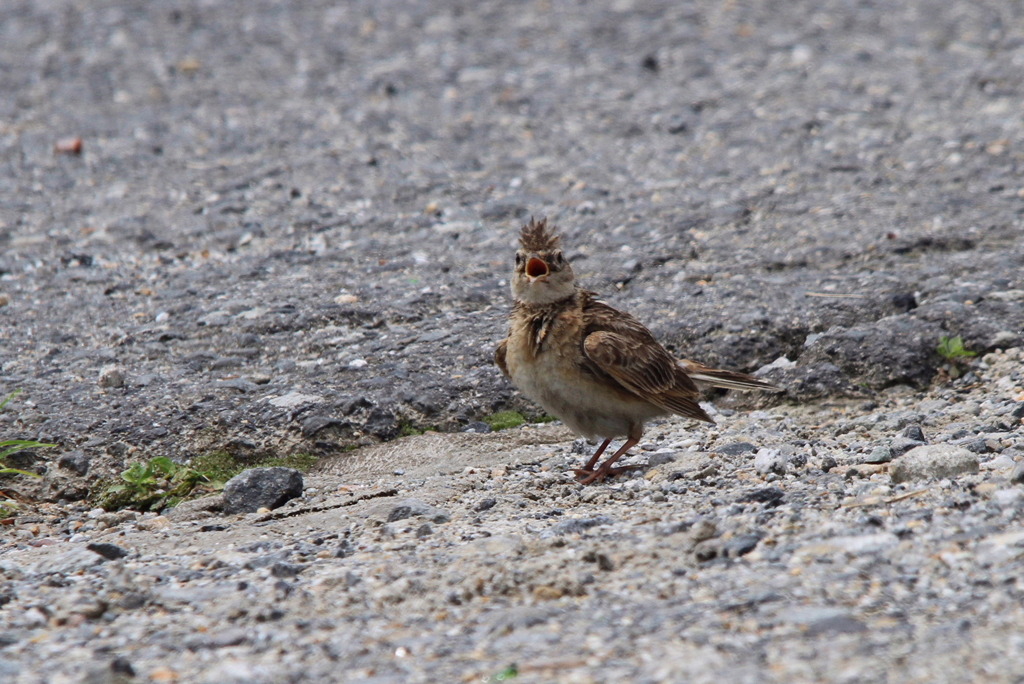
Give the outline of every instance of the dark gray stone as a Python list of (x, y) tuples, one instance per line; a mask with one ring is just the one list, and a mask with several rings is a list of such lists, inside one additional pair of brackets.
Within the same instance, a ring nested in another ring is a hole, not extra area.
[(891, 461), (894, 456), (893, 450), (887, 446), (880, 446), (874, 448), (868, 456), (864, 458), (864, 463), (873, 464), (886, 463)]
[(272, 576), (278, 578), (284, 578), (284, 579), (297, 577), (305, 568), (301, 565), (293, 563), (281, 562), (277, 562), (270, 566), (270, 571)]
[(111, 661), (110, 666), (111, 672), (128, 677), (135, 677), (136, 673), (134, 668), (130, 661), (125, 656), (117, 656)]
[(492, 498), (487, 498), (482, 500), (475, 506), (473, 510), (477, 512), (482, 512), (490, 509), (494, 507), (497, 503), (496, 499)]
[(829, 362), (811, 361), (801, 358), (798, 366), (782, 370), (772, 371), (768, 379), (785, 389), (785, 396), (796, 401), (805, 401), (824, 397), (841, 396), (854, 397), (866, 395), (863, 388), (855, 384), (849, 376), (837, 365)]
[(302, 432), (303, 436), (310, 438), (314, 437), (323, 431), (333, 428), (337, 428), (345, 426), (347, 422), (331, 416), (319, 415), (313, 415), (302, 420)]
[(364, 425), (366, 431), (374, 435), (383, 439), (388, 439), (397, 435), (399, 430), (399, 425), (397, 417), (391, 410), (381, 407), (376, 407), (370, 411), (369, 415), (366, 417)]
[(846, 375), (873, 388), (883, 388), (897, 384), (908, 384), (920, 387), (928, 383), (937, 370), (935, 347), (943, 332), (939, 325), (921, 320), (909, 315), (895, 315), (867, 324), (850, 327), (835, 326), (821, 335), (800, 358), (800, 364), (830, 363), (840, 368)]
[(964, 439), (955, 441), (954, 444), (977, 454), (983, 454), (988, 453), (990, 449), (986, 439), (982, 437), (970, 437)]
[(647, 466), (651, 468), (678, 460), (676, 454), (669, 452), (664, 452), (662, 453), (657, 453), (653, 454), (649, 457)]
[(782, 489), (775, 487), (764, 487), (745, 493), (736, 499), (737, 503), (764, 503), (768, 508), (776, 506), (782, 503), (785, 497), (785, 493)]
[(609, 516), (600, 515), (592, 518), (571, 519), (563, 521), (555, 525), (551, 528), (550, 533), (557, 536), (580, 533), (597, 526), (613, 524), (613, 520)]
[(903, 436), (901, 436), (891, 441), (889, 447), (892, 457), (897, 457), (907, 452), (916, 447), (924, 445), (924, 441), (917, 440)]
[(275, 509), (288, 501), (301, 495), (303, 490), (303, 477), (301, 472), (295, 469), (279, 467), (249, 469), (230, 479), (225, 485), (223, 495), (223, 512), (229, 514), (253, 512), (261, 508)]
[(737, 558), (753, 551), (762, 538), (762, 535), (756, 534), (743, 534), (731, 538), (722, 542), (721, 546), (720, 555), (726, 558)]
[(219, 387), (235, 390), (239, 392), (246, 393), (258, 390), (258, 385), (251, 381), (243, 378), (235, 378), (223, 381), (218, 384)]
[(390, 499), (378, 502), (367, 511), (367, 517), (385, 523), (391, 523), (415, 517), (422, 517), (433, 523), (441, 524), (450, 521), (450, 514), (446, 511), (415, 498), (405, 498), (403, 499)]
[(82, 450), (75, 450), (62, 454), (58, 459), (58, 466), (63, 469), (70, 471), (80, 476), (87, 474), (91, 464), (91, 457)]
[(751, 453), (757, 451), (757, 447), (755, 445), (748, 442), (734, 442), (722, 446), (715, 449), (716, 452), (725, 455), (740, 455), (746, 453)]
[(926, 439), (922, 427), (917, 424), (910, 424), (903, 429), (901, 436), (909, 440), (921, 443), (926, 443)]
[(116, 560), (128, 556), (130, 551), (114, 544), (101, 542), (99, 543), (90, 543), (86, 545), (87, 549), (96, 553), (105, 559), (110, 560)]

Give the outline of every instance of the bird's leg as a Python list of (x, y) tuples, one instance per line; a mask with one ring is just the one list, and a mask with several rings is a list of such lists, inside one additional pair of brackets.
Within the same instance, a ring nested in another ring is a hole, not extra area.
[(574, 469), (574, 472), (579, 475), (588, 475), (594, 472), (594, 468), (600, 457), (604, 452), (612, 440), (609, 438), (604, 441), (598, 448), (590, 459), (582, 468)]
[[(604, 480), (606, 477), (614, 475), (641, 467), (636, 465), (613, 467), (614, 463), (640, 441), (643, 433), (643, 423), (638, 423), (631, 426), (626, 442), (609, 458), (598, 468), (579, 481), (584, 485)], [(609, 439), (602, 446), (586, 466), (592, 469), (598, 458), (608, 443)]]
[(615, 461), (625, 454), (628, 450), (637, 444), (640, 440), (630, 438), (609, 458), (595, 471), (591, 472), (588, 476), (580, 480), (580, 484), (585, 485), (601, 481), (607, 477), (631, 470), (641, 467), (640, 465), (632, 465), (616, 467), (612, 467)]

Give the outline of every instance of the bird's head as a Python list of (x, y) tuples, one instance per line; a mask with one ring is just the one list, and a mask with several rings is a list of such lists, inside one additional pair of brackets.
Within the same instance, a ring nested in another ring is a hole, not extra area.
[(549, 227), (546, 218), (537, 221), (532, 219), (523, 227), (520, 236), (520, 249), (516, 251), (514, 271), (511, 285), (513, 297), (518, 301), (526, 304), (541, 305), (553, 303), (574, 295), (576, 288), (572, 268), (564, 257), (561, 247), (560, 237), (553, 232), (554, 226)]

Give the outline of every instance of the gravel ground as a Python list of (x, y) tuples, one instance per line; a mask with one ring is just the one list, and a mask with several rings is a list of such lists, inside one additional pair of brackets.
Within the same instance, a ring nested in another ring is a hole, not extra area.
[(308, 478), (305, 494), (271, 513), (228, 516), (206, 510), (202, 499), (162, 515), (42, 506), (37, 517), (22, 519), (0, 555), (5, 615), (5, 682), (120, 681), (130, 671), (141, 681), (236, 682), (382, 682), (491, 681), (514, 664), (522, 681), (607, 682), (819, 682), (824, 681), (1019, 682), (1024, 674), (1024, 462), (1022, 349), (987, 356), (975, 365), (976, 383), (956, 382), (923, 394), (902, 390), (883, 393), (872, 405), (842, 404), (719, 414), (716, 428), (691, 430), (679, 419), (654, 425), (634, 461), (647, 466), (606, 486), (580, 487), (569, 470), (584, 456), (562, 427), (534, 426), (485, 435), (425, 435), (324, 460)]
[[(0, 440), (26, 437), (60, 445), (11, 459), (44, 479), (4, 479), (3, 490), (31, 500), (14, 524), (0, 528), (1, 680), (26, 681), (208, 681), (455, 681), (495, 677), (514, 661), (521, 681), (1022, 681), (1022, 352), (1024, 345), (1024, 115), (1024, 14), (1008, 2), (904, 3), (894, 9), (837, 0), (786, 3), (648, 2), (270, 2), (7, 0), (0, 5), (0, 363), (0, 395), (24, 391), (0, 416)], [(512, 407), (539, 418), (489, 362), (508, 306), (507, 279), (518, 224), (532, 213), (560, 223), (580, 279), (644, 321), (678, 354), (746, 371), (762, 368), (788, 391), (759, 407), (716, 396), (721, 422), (710, 430), (671, 420), (648, 430), (647, 469), (606, 486), (578, 488), (565, 472), (584, 456), (559, 426), (473, 435), (482, 417)], [(300, 452), (321, 456), (301, 498), (270, 515), (226, 516), (193, 503), (159, 516), (93, 512), (88, 488), (138, 459), (164, 454), (180, 462), (216, 450), (244, 458)], [(981, 356), (951, 364), (935, 352), (941, 337), (959, 336)], [(408, 427), (447, 431), (393, 442)]]

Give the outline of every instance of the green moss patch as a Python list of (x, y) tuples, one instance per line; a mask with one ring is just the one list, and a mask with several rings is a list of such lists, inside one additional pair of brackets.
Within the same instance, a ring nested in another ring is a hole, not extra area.
[(507, 429), (521, 425), (527, 422), (525, 417), (520, 413), (516, 411), (501, 411), (485, 417), (481, 420), (489, 425), (490, 428), (495, 431)]

